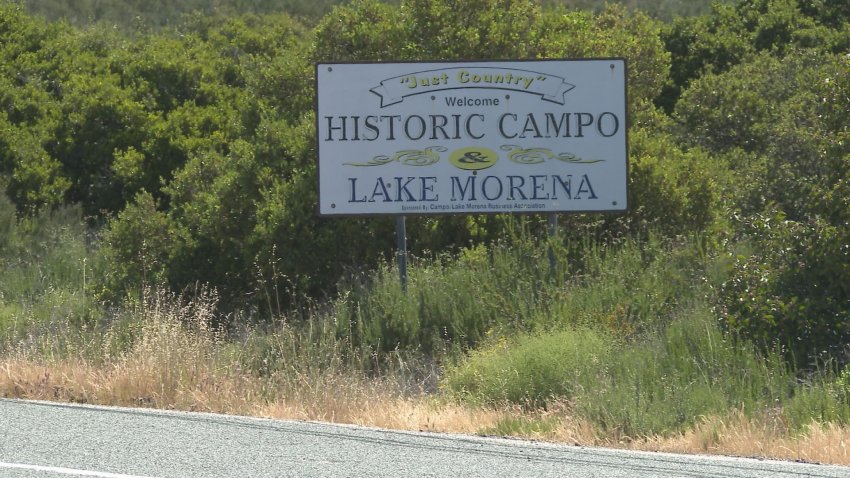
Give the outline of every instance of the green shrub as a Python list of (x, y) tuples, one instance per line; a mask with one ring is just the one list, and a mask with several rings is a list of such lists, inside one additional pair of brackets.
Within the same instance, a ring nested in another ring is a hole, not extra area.
[(505, 340), (472, 352), (460, 363), (448, 368), (442, 386), (458, 397), (476, 403), (495, 405), (510, 403), (533, 407), (545, 406), (548, 401), (557, 399), (570, 400), (583, 396), (604, 376), (614, 350), (613, 339), (591, 329), (580, 328), (553, 333), (522, 335), (514, 340)]
[(444, 254), (438, 258), (417, 260), (410, 269), (407, 290), (402, 291), (397, 267), (384, 264), (368, 279), (364, 278), (342, 287), (350, 292), (337, 306), (336, 314), (343, 329), (353, 334), (357, 343), (377, 347), (383, 350), (417, 349), (427, 354), (437, 354), (456, 347), (465, 348), (479, 343), (489, 333), (499, 334), (534, 327), (558, 292), (557, 283), (551, 279), (546, 246), (534, 240), (519, 240), (511, 245), (477, 246), (465, 249), (455, 258)]
[(789, 427), (793, 430), (804, 430), (813, 424), (823, 424), (832, 423), (847, 426), (850, 422), (850, 368), (846, 367), (835, 374), (834, 368), (827, 367), (811, 375), (798, 386), (795, 395), (783, 406), (783, 415)]
[(156, 200), (148, 192), (141, 192), (136, 198), (134, 202), (124, 209), (103, 233), (100, 254), (108, 264), (112, 264), (112, 270), (105, 276), (98, 278), (99, 295), (104, 299), (113, 300), (121, 300), (127, 291), (155, 284), (168, 283), (167, 267), (172, 257), (179, 253), (185, 240), (185, 235), (176, 232), (165, 214), (157, 208)]
[(682, 120), (681, 138), (727, 157), (739, 178), (727, 183), (733, 209), (741, 212), (737, 222), (737, 235), (749, 242), (752, 253), (735, 258), (732, 276), (721, 289), (721, 314), (728, 328), (767, 348), (781, 347), (798, 368), (807, 368), (828, 357), (842, 359), (850, 333), (850, 253), (848, 249), (850, 209), (850, 143), (846, 127), (850, 118), (849, 109), (836, 105), (845, 104), (850, 90), (850, 70), (847, 57), (806, 51), (788, 53), (782, 61), (766, 53), (721, 75), (705, 75), (688, 90), (676, 107), (676, 116)]

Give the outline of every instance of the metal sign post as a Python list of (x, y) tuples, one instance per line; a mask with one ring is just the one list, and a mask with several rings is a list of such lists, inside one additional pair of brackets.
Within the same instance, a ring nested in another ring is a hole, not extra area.
[(549, 236), (548, 254), (550, 266), (550, 274), (554, 276), (556, 268), (556, 261), (555, 254), (552, 243), (557, 235), (558, 221), (558, 217), (557, 213), (550, 213), (548, 216), (548, 238)]
[(396, 216), (396, 223), (397, 247), (397, 256), (401, 285), (403, 291), (406, 291), (407, 287), (407, 255), (406, 232), (406, 221), (405, 216)]

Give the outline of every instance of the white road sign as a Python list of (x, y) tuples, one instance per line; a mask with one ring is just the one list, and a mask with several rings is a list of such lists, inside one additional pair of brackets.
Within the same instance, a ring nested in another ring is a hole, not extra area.
[(623, 59), (429, 63), (379, 63), (317, 64), (317, 115), (319, 215), (570, 212), (623, 211), (627, 208), (627, 165), (626, 63)]

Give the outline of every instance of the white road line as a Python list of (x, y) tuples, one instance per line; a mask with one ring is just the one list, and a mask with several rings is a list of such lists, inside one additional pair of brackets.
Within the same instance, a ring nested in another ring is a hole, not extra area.
[(0, 462), (0, 468), (30, 470), (77, 476), (82, 476), (104, 478), (154, 478), (145, 476), (121, 474), (95, 471), (73, 469), (61, 467), (41, 466), (37, 465)]

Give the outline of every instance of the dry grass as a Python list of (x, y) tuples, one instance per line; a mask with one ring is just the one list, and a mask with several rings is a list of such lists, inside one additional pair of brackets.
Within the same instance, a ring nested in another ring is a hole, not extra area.
[(530, 413), (519, 408), (492, 409), (461, 405), (421, 391), (411, 391), (398, 385), (401, 381), (391, 373), (381, 378), (371, 378), (340, 362), (305, 363), (326, 352), (328, 356), (339, 352), (335, 349), (310, 352), (314, 337), (303, 337), (284, 329), (272, 335), (292, 356), (270, 374), (260, 374), (243, 369), (238, 348), (208, 326), (215, 297), (201, 295), (196, 300), (183, 302), (172, 297), (155, 294), (132, 312), (137, 325), (131, 343), (120, 352), (110, 345), (109, 329), (88, 348), (100, 347), (100, 355), (84, 349), (45, 354), (45, 337), (40, 337), (37, 347), (25, 340), (3, 346), (0, 353), (0, 396), (41, 400), (211, 412), (285, 419), (312, 420), (396, 429), (462, 433), (477, 433), (519, 418), (556, 424), (542, 432), (516, 431), (526, 437), (573, 444), (675, 452), (750, 456), (849, 465), (850, 428), (812, 425), (806, 433), (793, 437), (775, 413), (753, 421), (740, 413), (730, 419), (706, 418), (692, 430), (676, 436), (633, 438), (600, 434), (590, 423), (572, 416), (569, 404), (551, 407), (547, 412)]
[[(321, 383), (306, 384), (302, 390), (289, 390), (269, 400), (268, 381), (242, 374), (237, 370), (221, 371), (197, 369), (191, 377), (177, 383), (161, 380), (171, 374), (166, 370), (133, 364), (98, 367), (79, 361), (63, 361), (39, 365), (23, 359), (7, 358), (0, 363), (0, 396), (42, 400), (213, 412), (283, 419), (312, 420), (363, 425), (393, 429), (461, 433), (475, 433), (494, 426), (504, 419), (525, 413), (515, 408), (497, 410), (464, 406), (440, 400), (431, 396), (401, 397), (389, 384), (356, 380), (346, 377), (328, 377)], [(769, 418), (754, 421), (740, 414), (729, 420), (706, 418), (694, 429), (674, 437), (646, 437), (637, 439), (601, 436), (589, 423), (558, 411), (555, 417), (558, 424), (551, 433), (525, 435), (531, 438), (589, 446), (601, 446), (641, 450), (728, 455), (850, 465), (850, 429), (832, 425), (822, 426), (814, 424), (802, 435), (793, 437)], [(533, 419), (541, 416), (527, 413)]]
[(716, 417), (706, 418), (692, 430), (672, 438), (648, 438), (634, 442), (631, 447), (636, 449), (682, 453), (703, 453), (755, 457), (765, 457), (784, 460), (799, 460), (809, 462), (850, 465), (850, 429), (832, 424), (821, 425), (813, 422), (801, 436), (791, 436), (774, 418), (766, 417), (760, 420), (751, 420), (740, 414), (736, 414), (732, 419), (724, 420)]
[(370, 382), (352, 380), (348, 377), (328, 377), (321, 383), (306, 384), (303, 389), (279, 393), (274, 399), (263, 398), (270, 394), (268, 381), (235, 373), (220, 374), (204, 371), (183, 382), (167, 384), (157, 380), (169, 374), (163, 370), (118, 366), (105, 368), (78, 361), (67, 361), (39, 364), (20, 359), (9, 358), (0, 362), (0, 396), (38, 400), (211, 412), (285, 419), (308, 420), (355, 424), (393, 429), (473, 433), (481, 427), (494, 424), (508, 412), (483, 409), (474, 409), (440, 401), (430, 396), (402, 397), (393, 388), (378, 381)]
[(287, 355), (270, 374), (260, 374), (245, 369), (241, 347), (236, 347), (210, 326), (216, 298), (213, 294), (203, 293), (188, 301), (160, 292), (148, 292), (136, 308), (128, 312), (134, 318), (133, 343), (117, 354), (112, 343), (119, 334), (110, 329), (84, 346), (69, 344), (62, 334), (26, 338), (4, 346), (0, 355), (0, 396), (7, 397), (107, 405), (132, 406), (357, 424), (396, 429), (456, 432), (474, 432), (480, 425), (494, 422), (502, 412), (470, 409), (450, 403), (441, 403), (428, 395), (403, 391), (394, 377), (370, 378), (340, 360), (339, 344), (317, 344), (315, 336), (303, 336), (286, 327), (265, 335), (264, 339)]

